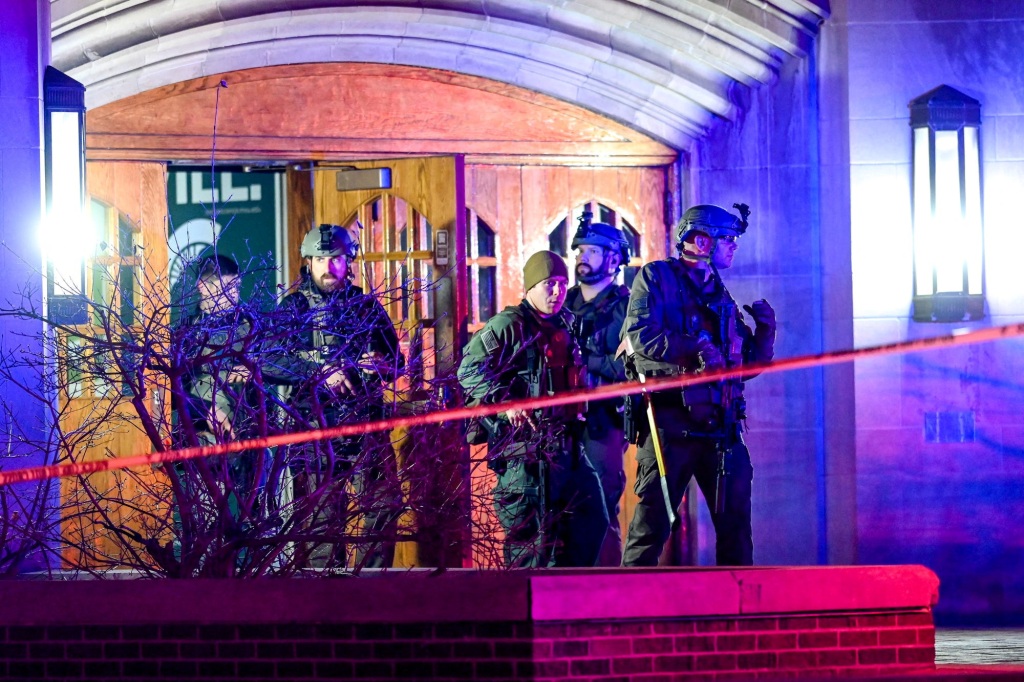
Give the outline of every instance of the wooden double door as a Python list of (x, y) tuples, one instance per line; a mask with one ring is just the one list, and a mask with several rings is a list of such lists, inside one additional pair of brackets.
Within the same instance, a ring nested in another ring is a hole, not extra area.
[[(455, 395), (454, 375), (467, 332), (466, 220), (463, 160), (459, 155), (346, 162), (347, 168), (324, 166), (289, 172), (289, 252), (294, 259), (291, 270), (297, 273), (299, 244), (308, 230), (323, 223), (345, 225), (358, 239), (360, 246), (354, 282), (381, 302), (397, 329), (408, 368), (390, 396), (396, 415), (422, 414), (444, 408)], [(468, 555), (465, 449), (458, 424), (403, 428), (391, 433), (408, 510), (399, 525), (405, 541), (396, 547), (397, 566), (463, 566)], [(388, 188), (338, 191), (337, 174), (347, 169), (389, 168), (392, 185)]]

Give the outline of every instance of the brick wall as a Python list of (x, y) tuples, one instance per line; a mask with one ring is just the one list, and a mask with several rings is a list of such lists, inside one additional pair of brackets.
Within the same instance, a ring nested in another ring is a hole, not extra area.
[(639, 621), (612, 623), (544, 624), (535, 628), (536, 679), (546, 679), (715, 680), (804, 676), (821, 677), (843, 674), (865, 675), (923, 671), (934, 669), (934, 630), (929, 612), (878, 614), (850, 614), (813, 617)]
[(454, 571), (437, 577), (428, 572), (392, 572), (356, 579), (286, 580), (0, 581), (0, 679), (489, 680), (707, 680), (885, 674), (933, 670), (934, 638), (931, 610), (937, 585), (933, 574), (919, 567), (545, 571), (486, 572)]
[(813, 676), (856, 673), (862, 675), (930, 670), (934, 659), (934, 630), (929, 612), (784, 618), (714, 619), (532, 624), (528, 622), (365, 624), (128, 625), (124, 626), (12, 626), (0, 628), (0, 674), (8, 679), (137, 679), (141, 678), (273, 680), (288, 679), (432, 680), (440, 679), (508, 680), (513, 679), (722, 680), (759, 675)]

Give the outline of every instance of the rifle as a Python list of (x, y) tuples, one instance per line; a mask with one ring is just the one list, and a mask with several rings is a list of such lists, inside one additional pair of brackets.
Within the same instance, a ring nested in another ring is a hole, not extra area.
[[(571, 405), (561, 408), (548, 408), (540, 417), (530, 445), (536, 442), (537, 488), (538, 504), (540, 509), (538, 545), (545, 554), (549, 554), (547, 540), (553, 521), (549, 510), (551, 461), (563, 456), (567, 451), (570, 455), (570, 466), (574, 468), (579, 465), (581, 457), (581, 427), (583, 423), (580, 411), (585, 408), (578, 405)], [(549, 366), (549, 356), (547, 347), (539, 344), (532, 344), (527, 351), (527, 363), (530, 397), (554, 396), (558, 391), (573, 390), (579, 387), (579, 374), (581, 359), (577, 351), (572, 352), (575, 364), (562, 366), (554, 369)], [(562, 372), (562, 376), (556, 381), (555, 370)]]
[[(653, 403), (649, 392), (645, 388), (641, 390), (646, 411), (660, 479), (661, 488), (666, 509), (671, 527), (675, 527), (679, 519), (671, 499), (668, 482), (667, 473), (661, 439), (658, 433)], [(641, 384), (645, 385), (646, 376), (635, 364), (635, 351), (630, 340), (627, 335), (625, 339), (627, 346), (627, 359), (629, 366)]]
[[(726, 493), (728, 486), (726, 466), (726, 457), (735, 446), (737, 422), (737, 412), (740, 407), (740, 398), (732, 395), (736, 383), (733, 379), (719, 382), (721, 399), (720, 403), (723, 419), (721, 437), (715, 441), (717, 458), (714, 513), (723, 514), (726, 510)], [(731, 342), (735, 328), (736, 303), (725, 303), (711, 308), (719, 316), (719, 339), (722, 355), (727, 367), (731, 366)]]

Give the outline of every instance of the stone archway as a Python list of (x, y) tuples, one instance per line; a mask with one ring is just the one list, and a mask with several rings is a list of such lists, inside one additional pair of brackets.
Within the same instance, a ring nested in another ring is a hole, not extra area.
[(736, 83), (751, 86), (771, 81), (786, 57), (804, 54), (830, 8), (827, 0), (796, 2), (742, 0), (728, 3), (694, 0), (673, 3), (609, 0), (600, 4), (554, 0), (425, 0), (338, 7), (336, 0), (188, 0), (111, 4), (102, 0), (55, 0), (52, 6), (54, 64), (88, 86), (87, 103), (94, 108), (156, 88), (215, 74), (258, 67), (321, 62), (356, 62), (427, 67), (487, 78), (538, 92), (587, 108), (678, 148), (701, 135), (715, 117), (732, 117), (736, 110), (728, 91)]

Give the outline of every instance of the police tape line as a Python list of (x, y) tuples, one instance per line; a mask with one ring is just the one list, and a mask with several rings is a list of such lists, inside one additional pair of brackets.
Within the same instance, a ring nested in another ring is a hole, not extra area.
[(322, 440), (361, 435), (377, 431), (430, 425), (492, 415), (515, 408), (529, 410), (625, 396), (645, 391), (653, 392), (730, 379), (838, 364), (871, 357), (976, 344), (1024, 335), (1024, 322), (992, 328), (849, 350), (794, 357), (773, 362), (746, 365), (741, 368), (709, 371), (701, 374), (651, 378), (644, 382), (625, 382), (538, 398), (529, 398), (501, 403), (447, 409), (423, 414), (231, 442), (217, 445), (185, 448), (85, 462), (75, 462), (26, 468), (0, 472), (0, 487), (11, 484), (82, 475), (157, 464), (164, 464), (196, 458), (227, 455), (241, 452)]

